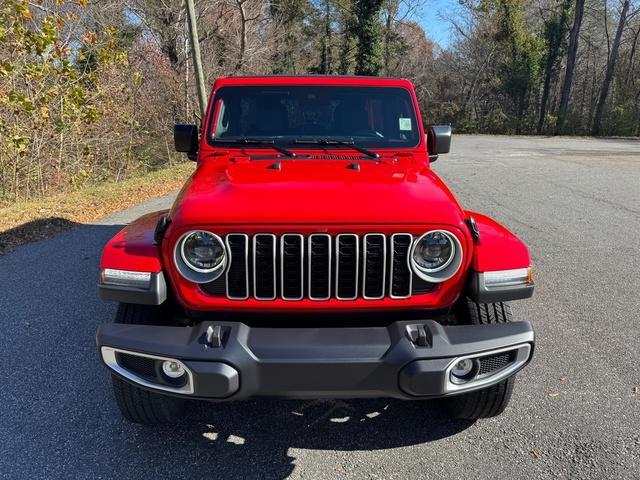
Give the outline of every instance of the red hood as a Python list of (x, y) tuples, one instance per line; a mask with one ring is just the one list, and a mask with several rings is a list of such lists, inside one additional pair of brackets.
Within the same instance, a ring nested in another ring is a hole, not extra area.
[(184, 187), (177, 199), (171, 213), (172, 223), (177, 226), (212, 224), (444, 224), (460, 226), (463, 220), (463, 211), (449, 190), (431, 169), (408, 158), (394, 161), (386, 159), (378, 163), (374, 161), (358, 161), (360, 169), (349, 168), (349, 160), (335, 160), (283, 159), (278, 170), (276, 160), (262, 160), (227, 162), (221, 159), (203, 162)]

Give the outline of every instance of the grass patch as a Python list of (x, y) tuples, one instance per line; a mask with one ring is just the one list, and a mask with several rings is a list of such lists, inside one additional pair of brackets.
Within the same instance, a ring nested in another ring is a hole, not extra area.
[(194, 171), (195, 164), (187, 162), (115, 183), (109, 182), (63, 194), (59, 194), (31, 201), (16, 203), (0, 208), (0, 256), (19, 245), (32, 241), (43, 239), (75, 225), (94, 221), (114, 211), (119, 211), (138, 204), (148, 199), (164, 195), (180, 188), (190, 174)]

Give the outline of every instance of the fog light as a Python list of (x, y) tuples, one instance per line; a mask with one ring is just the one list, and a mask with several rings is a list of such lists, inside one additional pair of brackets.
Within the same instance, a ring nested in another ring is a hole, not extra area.
[(184, 366), (180, 362), (173, 360), (168, 360), (163, 362), (162, 367), (164, 374), (171, 378), (179, 378), (183, 376), (186, 372)]
[(452, 381), (455, 383), (461, 383), (469, 380), (475, 375), (476, 369), (476, 363), (471, 359), (462, 359), (455, 363), (451, 371)]

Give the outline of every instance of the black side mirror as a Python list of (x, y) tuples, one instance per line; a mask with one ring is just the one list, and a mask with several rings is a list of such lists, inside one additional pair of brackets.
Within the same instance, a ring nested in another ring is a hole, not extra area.
[(428, 149), (430, 157), (430, 162), (437, 160), (440, 154), (445, 154), (450, 152), (452, 130), (450, 125), (432, 125), (429, 130), (427, 136)]
[(188, 124), (176, 124), (174, 127), (174, 142), (176, 151), (187, 153), (188, 158), (192, 160), (196, 160), (196, 156), (198, 149), (198, 129), (196, 125)]

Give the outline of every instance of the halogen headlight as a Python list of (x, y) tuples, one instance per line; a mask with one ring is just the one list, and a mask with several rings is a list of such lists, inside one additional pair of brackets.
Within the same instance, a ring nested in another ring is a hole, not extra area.
[(410, 262), (413, 272), (424, 280), (431, 282), (442, 282), (452, 277), (458, 270), (462, 263), (462, 248), (460, 243), (456, 236), (449, 232), (442, 230), (435, 230), (426, 233), (414, 241), (411, 251)]
[(210, 232), (201, 230), (189, 232), (182, 236), (177, 243), (174, 257), (178, 268), (181, 274), (187, 279), (196, 283), (206, 283), (214, 280), (220, 276), (224, 271), (227, 261), (227, 255), (225, 245), (220, 237)]

